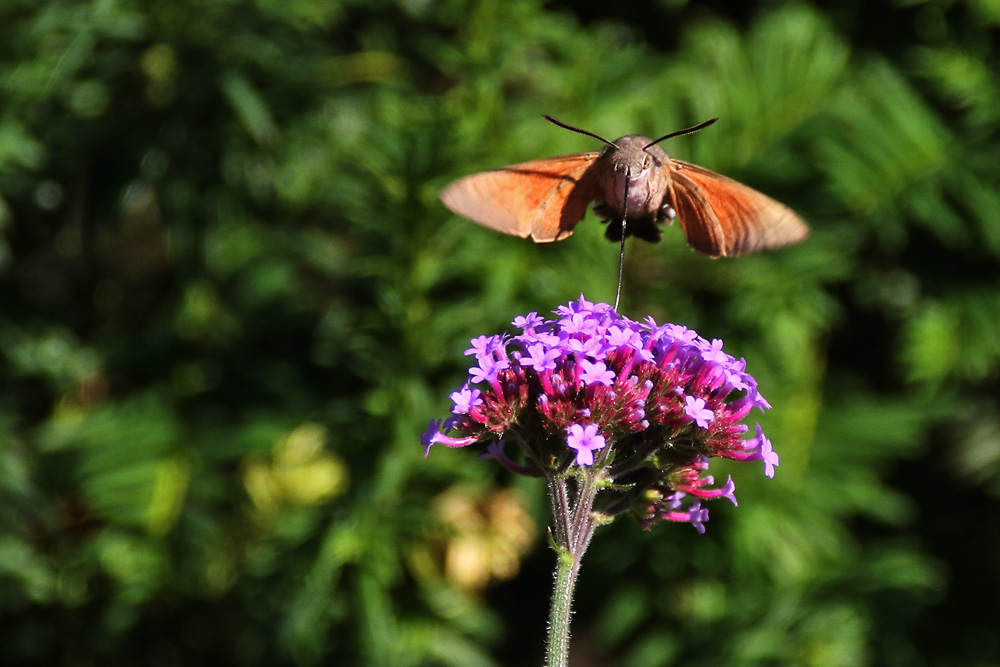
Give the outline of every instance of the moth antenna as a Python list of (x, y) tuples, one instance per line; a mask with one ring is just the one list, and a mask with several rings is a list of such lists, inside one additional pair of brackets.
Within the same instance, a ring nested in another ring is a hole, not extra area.
[(713, 118), (697, 125), (689, 128), (673, 132), (663, 136), (655, 140), (644, 146), (643, 151), (667, 139), (679, 136), (690, 134), (698, 131), (715, 123), (719, 118)]
[(562, 122), (550, 116), (543, 114), (543, 118), (552, 123), (562, 128), (594, 138), (610, 146), (615, 146), (615, 144), (598, 135), (572, 126)]

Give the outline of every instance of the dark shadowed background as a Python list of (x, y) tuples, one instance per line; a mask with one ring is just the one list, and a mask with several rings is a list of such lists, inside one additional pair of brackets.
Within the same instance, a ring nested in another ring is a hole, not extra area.
[(658, 245), (630, 245), (621, 312), (688, 325), (744, 358), (774, 408), (761, 420), (782, 459), (775, 480), (734, 465), (740, 508), (713, 502), (706, 536), (684, 525), (659, 525), (647, 533), (625, 520), (600, 530), (584, 562), (574, 620), (574, 663), (580, 666), (741, 665), (998, 665), (1000, 652), (1000, 5), (991, 0), (880, 0), (876, 2), (542, 2), (538, 0), (62, 0), (3, 0), (0, 10), (0, 662), (6, 665), (539, 665), (554, 558), (546, 546), (547, 507), (541, 482), (512, 478), (472, 451), (435, 448), (425, 461), (419, 436), (464, 377), (469, 338), (505, 331), (516, 314), (550, 311), (574, 297), (613, 301), (617, 251), (591, 214), (564, 243), (541, 245), (491, 232), (446, 212), (436, 194), (453, 177), (514, 162), (601, 148), (595, 141), (543, 122), (542, 112), (610, 138), (629, 133), (658, 136), (718, 115), (716, 126), (666, 143), (668, 153), (735, 177), (791, 205), (811, 223), (814, 235), (800, 246), (748, 258), (709, 260), (689, 250), (676, 229)]

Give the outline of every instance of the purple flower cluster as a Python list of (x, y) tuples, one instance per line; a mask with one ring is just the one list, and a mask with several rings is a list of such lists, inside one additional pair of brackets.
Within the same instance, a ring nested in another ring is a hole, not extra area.
[[(432, 421), (423, 441), (428, 450), (436, 442), (453, 448), (482, 443), (488, 447), (486, 455), (517, 473), (545, 476), (565, 473), (575, 466), (600, 468), (608, 485), (617, 491), (612, 502), (602, 509), (609, 517), (629, 511), (647, 528), (658, 520), (688, 521), (703, 533), (708, 514), (699, 504), (702, 499), (725, 497), (736, 503), (731, 478), (715, 489), (713, 477), (705, 474), (711, 456), (743, 461), (764, 460), (766, 476), (772, 477), (779, 459), (758, 425), (754, 437), (742, 438), (749, 428), (740, 421), (754, 408), (770, 408), (744, 364), (722, 351), (722, 340), (707, 341), (691, 330), (675, 324), (658, 325), (650, 317), (642, 324), (619, 315), (610, 305), (591, 303), (582, 298), (556, 310), (556, 319), (547, 320), (534, 313), (513, 320), (521, 335), (477, 337), (465, 354), (476, 356), (467, 384), (451, 395), (453, 416), (444, 421)], [(524, 460), (519, 464), (504, 455), (504, 443), (516, 442)]]

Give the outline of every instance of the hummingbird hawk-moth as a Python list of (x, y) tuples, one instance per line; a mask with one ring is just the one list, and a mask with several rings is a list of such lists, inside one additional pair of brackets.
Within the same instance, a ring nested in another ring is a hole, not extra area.
[(477, 223), (508, 234), (531, 238), (536, 242), (558, 241), (570, 236), (592, 201), (595, 213), (605, 221), (622, 220), (622, 225), (608, 224), (606, 235), (613, 240), (623, 240), (623, 234), (658, 243), (663, 228), (677, 217), (690, 247), (712, 257), (741, 255), (800, 242), (810, 233), (806, 224), (792, 209), (749, 187), (699, 166), (669, 157), (659, 143), (671, 137), (688, 134), (714, 123), (716, 119), (652, 140), (640, 135), (626, 135), (613, 142), (545, 116), (551, 122), (602, 141), (606, 146), (602, 150), (532, 161), (467, 176), (449, 184), (440, 196), (444, 204), (454, 212)]

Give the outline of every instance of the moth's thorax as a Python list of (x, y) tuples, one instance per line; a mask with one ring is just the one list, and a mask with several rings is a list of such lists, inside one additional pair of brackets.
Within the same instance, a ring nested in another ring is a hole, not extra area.
[(668, 155), (658, 144), (644, 149), (652, 140), (640, 135), (627, 135), (616, 140), (613, 146), (606, 146), (597, 159), (602, 163), (604, 176), (601, 198), (608, 209), (620, 215), (628, 184), (627, 218), (642, 218), (655, 216), (661, 205), (669, 183)]

